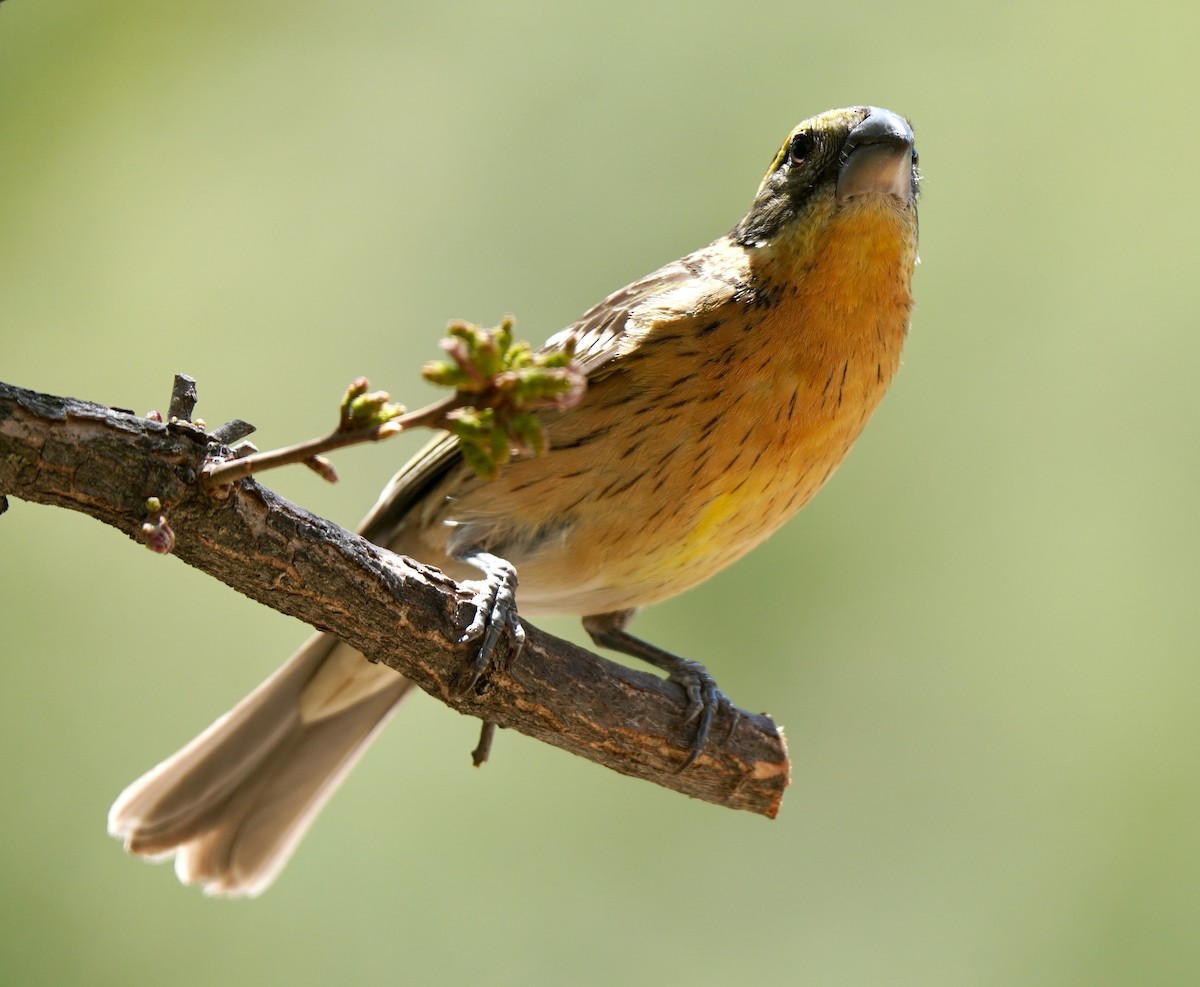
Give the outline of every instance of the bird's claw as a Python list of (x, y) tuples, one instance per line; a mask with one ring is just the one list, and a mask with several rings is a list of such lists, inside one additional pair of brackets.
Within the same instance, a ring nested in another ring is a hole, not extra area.
[(733, 717), (736, 726), (737, 710), (717, 686), (715, 681), (701, 663), (680, 658), (681, 665), (670, 674), (669, 678), (683, 688), (688, 702), (685, 723), (697, 723), (688, 756), (676, 771), (682, 772), (694, 763), (707, 744), (717, 712), (723, 708)]
[(469, 581), (461, 584), (471, 591), (475, 614), (460, 639), (461, 643), (480, 642), (471, 662), (463, 668), (457, 686), (459, 694), (465, 695), (476, 687), (494, 660), (498, 646), (503, 636), (509, 639), (509, 647), (506, 666), (517, 659), (524, 645), (525, 633), (516, 608), (515, 593), (517, 578), (515, 568), (502, 559), (489, 556), (483, 579)]

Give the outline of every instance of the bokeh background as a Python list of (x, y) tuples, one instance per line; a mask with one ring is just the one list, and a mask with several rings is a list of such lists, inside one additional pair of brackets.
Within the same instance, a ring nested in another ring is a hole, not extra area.
[[(0, 10), (0, 380), (142, 410), (165, 406), (173, 371), (195, 375), (206, 420), (251, 419), (263, 447), (318, 433), (346, 382), (361, 373), (414, 406), (426, 396), (416, 373), (451, 317), (490, 323), (509, 311), (537, 342), (612, 289), (712, 239), (737, 221), (780, 140), (798, 120), (832, 106), (876, 102), (913, 118), (925, 173), (917, 313), (902, 375), (846, 466), (798, 520), (733, 570), (638, 618), (645, 636), (706, 662), (739, 705), (770, 711), (788, 731), (794, 781), (775, 823), (689, 801), (506, 733), (486, 770), (468, 766), (477, 725), (420, 696), (399, 716), (326, 811), (277, 885), (256, 902), (209, 901), (161, 868), (130, 859), (104, 834), (106, 808), (123, 785), (197, 732), (276, 666), (306, 629), (80, 516), (14, 501), (0, 523), (0, 726), (4, 787), (0, 829), (0, 979), (9, 984), (454, 984), (1159, 985), (1200, 983), (1200, 674), (1197, 263), (1197, 7), (1192, 3), (824, 4), (456, 2), (210, 0), (202, 4), (9, 0)], [(350, 526), (410, 447), (398, 444), (341, 453), (336, 488), (299, 469), (269, 478), (287, 496)]]

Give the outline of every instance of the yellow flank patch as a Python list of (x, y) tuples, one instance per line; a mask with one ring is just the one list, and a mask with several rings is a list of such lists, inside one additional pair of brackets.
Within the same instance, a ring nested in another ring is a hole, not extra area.
[(664, 545), (659, 553), (647, 557), (648, 566), (639, 574), (644, 578), (658, 579), (672, 577), (695, 567), (706, 573), (714, 571), (723, 565), (723, 556), (730, 554), (730, 526), (736, 524), (738, 516), (754, 493), (746, 485), (736, 493), (723, 493), (716, 496), (705, 507), (688, 533), (672, 545)]
[(725, 524), (736, 515), (741, 505), (741, 499), (729, 493), (723, 493), (714, 498), (699, 517), (689, 537), (685, 551), (689, 550), (695, 555), (708, 554)]

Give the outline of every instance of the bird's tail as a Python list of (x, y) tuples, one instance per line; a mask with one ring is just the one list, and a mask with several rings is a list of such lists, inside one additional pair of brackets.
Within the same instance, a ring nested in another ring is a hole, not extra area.
[(130, 785), (118, 798), (109, 813), (109, 833), (124, 839), (128, 851), (153, 857), (175, 856), (177, 876), (185, 883), (202, 885), (209, 894), (256, 895), (267, 887), (281, 869), (322, 806), (412, 685), (390, 667), (369, 663), (359, 653), (324, 633), (309, 639), (282, 668), (183, 749)]

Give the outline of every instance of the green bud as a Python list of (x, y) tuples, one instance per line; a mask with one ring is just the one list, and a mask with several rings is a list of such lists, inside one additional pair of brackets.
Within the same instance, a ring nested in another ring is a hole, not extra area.
[(450, 387), (458, 387), (465, 382), (465, 376), (457, 366), (445, 361), (429, 361), (423, 367), (421, 373), (424, 378), (437, 386)]

